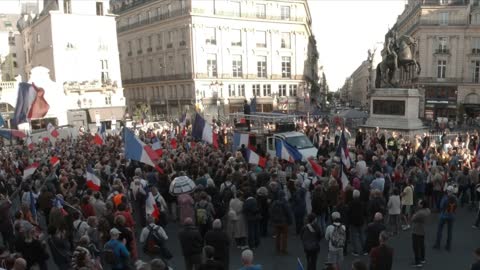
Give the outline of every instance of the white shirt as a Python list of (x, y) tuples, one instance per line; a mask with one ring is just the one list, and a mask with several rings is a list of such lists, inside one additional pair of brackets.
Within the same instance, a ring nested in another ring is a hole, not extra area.
[[(73, 223), (74, 230), (76, 231), (78, 227), (78, 232), (80, 236), (86, 235), (87, 232), (90, 227), (86, 221), (80, 220), (75, 220)], [(80, 223), (81, 221), (81, 225)]]
[(400, 196), (396, 195), (393, 195), (389, 197), (388, 204), (388, 214), (391, 215), (399, 215), (401, 212), (401, 207)]
[(365, 175), (367, 174), (368, 170), (366, 163), (364, 160), (361, 160), (356, 163), (356, 172), (358, 177), (361, 178)]
[(165, 212), (167, 208), (167, 206), (166, 202), (163, 197), (160, 193), (157, 193), (157, 195), (154, 195), (154, 198), (155, 202), (161, 206), (161, 209), (159, 209), (163, 212)]
[(148, 225), (147, 227), (143, 228), (139, 239), (141, 243), (144, 243), (146, 240), (150, 232), (150, 228), (148, 227), (151, 227), (158, 232), (159, 236), (161, 236), (164, 240), (168, 240), (168, 237), (166, 233), (162, 227), (152, 223), (153, 224)]

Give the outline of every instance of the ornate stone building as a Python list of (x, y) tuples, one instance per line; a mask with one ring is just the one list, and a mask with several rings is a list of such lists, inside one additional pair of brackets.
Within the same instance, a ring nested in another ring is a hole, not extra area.
[(223, 1), (213, 0), (196, 1), (192, 0), (130, 1), (113, 1), (112, 11), (118, 15), (117, 26), (123, 83), (128, 106), (130, 111), (140, 104), (148, 104), (153, 115), (178, 117), (182, 112), (200, 110), (209, 118), (219, 117), (232, 112), (241, 111), (245, 99), (257, 98), (257, 111), (268, 112), (275, 110), (300, 110), (304, 108), (308, 97), (305, 93), (310, 89), (311, 81), (318, 81), (318, 73), (317, 61), (309, 61), (316, 52), (316, 47), (312, 45), (311, 16), (306, 0), (265, 0), (259, 1), (227, 0)]
[(448, 119), (452, 121), (458, 121), (479, 116), (480, 108), (480, 0), (409, 0), (402, 14), (398, 16), (397, 21), (393, 28), (397, 32), (398, 36), (407, 35), (413, 36), (418, 45), (415, 55), (422, 68), (421, 72), (417, 80), (402, 86), (419, 88), (425, 97), (421, 105), (420, 116), (428, 120)]

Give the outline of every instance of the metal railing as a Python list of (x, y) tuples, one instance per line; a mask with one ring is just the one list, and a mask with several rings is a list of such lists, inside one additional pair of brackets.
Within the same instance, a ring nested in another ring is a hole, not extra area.
[(144, 83), (155, 82), (164, 81), (181, 80), (192, 79), (192, 73), (188, 73), (186, 74), (165, 75), (157, 76), (155, 76), (140, 78), (129, 79), (123, 80), (123, 84), (131, 84)]
[(181, 10), (170, 11), (172, 12), (165, 14), (159, 14), (155, 16), (150, 18), (146, 18), (140, 21), (136, 22), (135, 23), (123, 26), (117, 26), (117, 31), (118, 33), (126, 31), (150, 24), (156, 22), (161, 21), (188, 14), (188, 10), (183, 10), (179, 9)]

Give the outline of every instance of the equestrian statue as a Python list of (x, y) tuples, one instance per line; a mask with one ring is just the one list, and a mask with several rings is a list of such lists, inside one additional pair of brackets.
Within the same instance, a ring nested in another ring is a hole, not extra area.
[(410, 36), (404, 35), (397, 39), (397, 33), (392, 29), (386, 39), (384, 47), (386, 52), (386, 57), (377, 65), (376, 74), (375, 87), (380, 88), (383, 86), (397, 88), (399, 83), (396, 78), (396, 74), (399, 69), (402, 68), (404, 72), (409, 72), (410, 67), (413, 67), (418, 75), (421, 70), (420, 64), (414, 58), (415, 52), (417, 45), (414, 39)]

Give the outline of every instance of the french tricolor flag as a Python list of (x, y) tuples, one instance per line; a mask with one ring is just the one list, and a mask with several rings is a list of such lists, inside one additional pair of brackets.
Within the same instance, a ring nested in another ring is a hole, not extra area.
[(53, 155), (50, 159), (50, 165), (51, 163), (52, 167), (55, 167), (60, 164), (60, 159), (58, 157), (54, 156)]
[(95, 144), (100, 145), (101, 145), (105, 144), (105, 140), (106, 128), (104, 122), (98, 129), (97, 133), (95, 135), (93, 140)]
[(96, 176), (91, 166), (89, 165), (87, 166), (86, 175), (86, 186), (90, 189), (94, 191), (99, 191), (100, 189), (101, 184), (101, 180)]
[(23, 179), (25, 179), (34, 174), (35, 172), (38, 168), (40, 164), (37, 162), (35, 162), (31, 164), (31, 165), (24, 169), (23, 175)]
[(152, 149), (156, 152), (159, 157), (161, 157), (163, 155), (163, 151), (160, 141), (157, 137), (154, 137), (152, 140)]
[(265, 168), (266, 164), (266, 158), (260, 156), (252, 150), (249, 149), (247, 153), (248, 155), (248, 163), (251, 164), (257, 165), (263, 168)]
[(152, 193), (150, 192), (148, 192), (148, 194), (145, 205), (146, 216), (152, 216), (157, 221), (160, 216), (160, 212), (154, 198)]
[(349, 169), (351, 165), (349, 152), (346, 139), (344, 130), (343, 129), (341, 136), (337, 150), (336, 155), (339, 156), (343, 165), (347, 170)]
[(205, 121), (199, 114), (196, 114), (195, 121), (193, 125), (192, 132), (192, 137), (199, 140), (202, 140), (213, 145), (216, 148), (218, 148), (218, 139), (217, 135), (213, 130), (212, 126)]
[(29, 137), (27, 137), (26, 143), (29, 150), (33, 150), (35, 146), (35, 143), (33, 143), (32, 139), (29, 135)]
[(276, 156), (280, 158), (288, 161), (292, 163), (296, 161), (298, 161), (302, 160), (302, 154), (296, 149), (285, 142), (285, 141), (276, 139), (278, 140), (275, 140), (276, 152)]
[(124, 128), (123, 130), (125, 150), (125, 158), (138, 161), (146, 164), (156, 168), (157, 166), (155, 162), (160, 158), (155, 151), (149, 146), (144, 143), (134, 135), (134, 134), (129, 128)]
[(19, 124), (27, 122), (31, 119), (43, 118), (47, 114), (50, 107), (44, 97), (45, 93), (44, 89), (38, 88), (33, 84), (23, 82), (19, 84), (16, 104), (15, 109), (13, 120), (14, 124), (18, 126)]
[(318, 177), (322, 177), (323, 175), (323, 168), (317, 163), (313, 157), (310, 157), (308, 160), (309, 163), (313, 171)]
[(249, 134), (243, 133), (234, 133), (234, 148), (235, 150), (239, 149), (243, 144), (247, 149), (249, 146)]
[(47, 128), (48, 131), (52, 137), (57, 138), (59, 135), (59, 133), (55, 127), (50, 123), (48, 123)]

